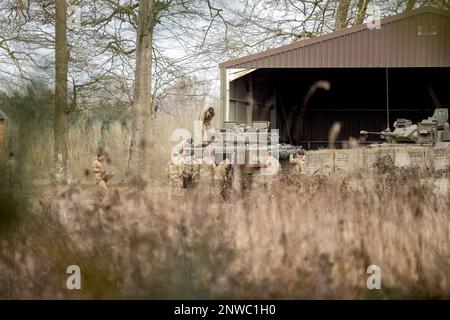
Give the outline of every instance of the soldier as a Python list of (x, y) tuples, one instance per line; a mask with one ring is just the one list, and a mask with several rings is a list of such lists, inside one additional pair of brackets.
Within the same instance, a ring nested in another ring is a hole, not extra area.
[(273, 158), (272, 150), (269, 149), (267, 152), (267, 156), (264, 163), (264, 174), (269, 176), (273, 176), (277, 174), (279, 172), (280, 168), (280, 164), (278, 160), (274, 157)]
[(196, 162), (193, 158), (192, 155), (186, 155), (183, 160), (182, 165), (182, 184), (183, 188), (187, 189), (191, 187), (197, 179), (196, 174)]
[(295, 175), (299, 175), (304, 170), (305, 162), (306, 161), (305, 156), (303, 152), (298, 152), (297, 154), (289, 156), (289, 162), (292, 166), (293, 164), (294, 173)]
[(182, 149), (183, 155), (181, 159), (181, 163), (180, 164), (181, 168), (182, 188), (187, 189), (191, 187), (194, 183), (196, 178), (195, 176), (196, 172), (196, 162), (193, 156), (193, 150), (192, 152), (193, 145), (193, 141), (190, 137), (184, 144), (184, 146)]
[(200, 159), (196, 159), (195, 163), (194, 180), (197, 187), (204, 191), (209, 195), (212, 187), (213, 183), (215, 164), (212, 158), (205, 155)]
[(229, 181), (229, 172), (231, 169), (231, 161), (227, 159), (226, 159), (222, 161), (214, 168), (214, 182), (215, 194), (223, 199), (227, 197), (229, 187), (231, 183), (231, 181)]
[(212, 125), (212, 121), (215, 115), (215, 113), (214, 108), (210, 107), (209, 108), (202, 110), (199, 116), (199, 121), (202, 121), (201, 136), (202, 141), (201, 142), (203, 145), (208, 143), (211, 142), (211, 137), (209, 133), (210, 128), (211, 129)]
[(95, 160), (94, 161), (94, 171), (96, 182), (96, 183), (102, 190), (103, 191), (101, 196), (100, 197), (102, 200), (104, 197), (104, 193), (107, 189), (107, 183), (113, 176), (112, 172), (107, 170), (106, 169), (106, 162), (108, 162), (107, 156), (102, 152), (104, 151), (99, 151)]
[(183, 185), (183, 179), (182, 175), (183, 171), (183, 159), (182, 154), (183, 150), (181, 148), (180, 153), (174, 153), (168, 163), (167, 172), (169, 179), (169, 197), (172, 198), (172, 195), (180, 192)]
[(258, 189), (266, 189), (272, 194), (274, 186), (276, 180), (276, 176), (280, 169), (280, 164), (278, 160), (274, 156), (273, 158), (272, 150), (268, 149), (266, 158), (263, 161), (262, 167), (259, 174), (255, 179), (255, 182)]
[(64, 164), (63, 157), (61, 152), (60, 151), (57, 155), (57, 160), (55, 166), (55, 180), (58, 182), (63, 181), (64, 177)]

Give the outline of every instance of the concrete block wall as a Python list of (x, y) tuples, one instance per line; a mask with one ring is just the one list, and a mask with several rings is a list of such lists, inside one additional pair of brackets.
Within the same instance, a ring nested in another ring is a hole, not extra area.
[[(372, 147), (352, 149), (307, 151), (305, 154), (305, 160), (304, 173), (309, 174), (319, 174), (328, 175), (336, 173), (349, 173), (362, 172), (368, 173), (367, 180), (369, 186), (373, 178), (370, 174), (375, 172), (375, 165), (378, 160), (389, 156), (395, 166), (401, 168), (417, 168), (426, 172), (436, 172), (442, 170), (448, 170), (450, 166), (450, 148), (436, 148), (408, 145), (410, 146)], [(436, 193), (445, 195), (449, 195), (450, 189), (449, 179), (444, 176), (437, 178), (431, 174), (429, 177), (421, 178), (421, 184), (431, 186)], [(357, 179), (354, 182), (350, 176), (349, 183), (352, 189), (357, 190), (361, 187)]]
[(378, 160), (387, 157), (391, 158), (395, 167), (404, 168), (418, 168), (421, 170), (427, 170), (435, 171), (448, 169), (450, 166), (450, 148), (435, 148), (410, 145), (411, 146), (373, 147), (349, 149), (339, 149), (333, 150), (329, 149), (310, 151), (305, 152), (305, 162), (304, 173), (309, 174), (324, 174), (341, 173), (364, 172), (373, 173), (375, 169), (375, 165)]

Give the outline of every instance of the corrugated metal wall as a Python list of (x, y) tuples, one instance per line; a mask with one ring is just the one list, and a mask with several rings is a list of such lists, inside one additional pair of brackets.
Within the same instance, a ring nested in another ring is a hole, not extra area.
[(346, 31), (333, 33), (327, 36), (305, 41), (306, 45), (301, 41), (297, 44), (282, 47), (251, 56), (224, 63), (227, 68), (306, 68), (347, 67), (450, 67), (450, 17), (432, 12), (426, 12), (385, 23), (378, 29), (370, 29), (359, 26), (354, 28), (359, 31), (352, 32)]

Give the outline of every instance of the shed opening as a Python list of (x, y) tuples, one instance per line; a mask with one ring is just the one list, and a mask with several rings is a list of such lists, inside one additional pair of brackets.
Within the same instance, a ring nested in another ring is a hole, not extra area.
[[(450, 82), (450, 68), (290, 68), (266, 69), (256, 70), (230, 82), (229, 93), (229, 108), (224, 120), (250, 124), (254, 121), (271, 121), (271, 127), (280, 130), (280, 141), (303, 146), (307, 148), (316, 148), (328, 145), (329, 131), (334, 122), (340, 122), (341, 129), (337, 139), (338, 146), (352, 137), (357, 139), (361, 130), (380, 131), (390, 127), (397, 118), (406, 118), (416, 122), (431, 116), (436, 105), (430, 95), (430, 90), (434, 91), (442, 107), (450, 107), (450, 93), (448, 86)], [(367, 143), (379, 141), (376, 137)]]

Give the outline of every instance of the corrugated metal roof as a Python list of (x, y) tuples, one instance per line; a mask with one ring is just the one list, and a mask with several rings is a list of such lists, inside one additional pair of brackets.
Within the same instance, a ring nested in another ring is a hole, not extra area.
[(339, 67), (450, 67), (450, 12), (430, 7), (425, 7), (412, 11), (381, 19), (381, 29), (369, 29), (367, 24), (363, 24), (314, 38), (297, 42), (277, 48), (221, 63), (219, 68), (316, 68)]
[(229, 76), (229, 80), (232, 81), (244, 76), (251, 73), (255, 71), (257, 69), (238, 69), (238, 70), (234, 72), (230, 72)]

